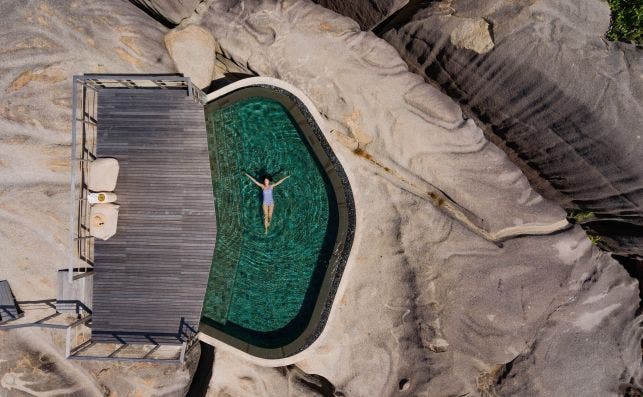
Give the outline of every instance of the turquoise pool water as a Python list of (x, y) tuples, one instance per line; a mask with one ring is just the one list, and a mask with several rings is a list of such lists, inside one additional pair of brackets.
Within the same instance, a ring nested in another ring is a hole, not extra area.
[[(279, 102), (261, 97), (252, 97), (205, 113), (206, 117), (217, 221), (217, 241), (202, 314), (205, 323), (257, 346), (272, 347), (288, 342), (299, 334), (308, 323), (337, 233), (336, 199), (327, 177), (289, 113)], [(246, 171), (257, 179), (268, 176), (275, 181), (287, 175), (292, 176), (274, 190), (275, 210), (269, 232), (264, 234), (260, 189), (244, 176)]]

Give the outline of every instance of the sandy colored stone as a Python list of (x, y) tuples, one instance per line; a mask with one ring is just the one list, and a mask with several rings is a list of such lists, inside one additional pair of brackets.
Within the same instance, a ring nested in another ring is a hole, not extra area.
[(465, 18), (453, 17), (454, 23), (456, 24), (450, 35), (450, 40), (453, 45), (459, 48), (463, 48), (471, 50), (481, 54), (487, 53), (493, 48), (494, 44), (490, 34), (490, 26), (483, 18)]
[(212, 81), (214, 76), (217, 44), (210, 32), (196, 25), (191, 25), (184, 28), (171, 30), (164, 38), (165, 45), (177, 69), (186, 76), (191, 78), (195, 85), (201, 88), (207, 87)]
[(19, 76), (14, 79), (6, 90), (8, 92), (19, 90), (31, 82), (38, 81), (43, 83), (54, 84), (63, 80), (67, 77), (59, 70), (49, 70), (47, 69), (41, 69), (29, 70), (22, 72)]
[[(322, 339), (295, 365), (306, 373), (324, 376), (342, 396), (396, 395), (401, 389), (409, 395), (477, 395), (505, 390), (516, 395), (609, 394), (618, 388), (622, 379), (641, 379), (638, 285), (617, 262), (594, 247), (579, 227), (552, 235), (525, 237), (506, 241), (502, 247), (489, 243), (454, 221), (428, 201), (403, 190), (381, 177), (372, 162), (350, 150), (351, 140), (338, 136), (370, 137), (365, 149), (376, 160), (403, 175), (431, 183), (483, 220), (491, 231), (521, 225), (556, 223), (565, 217), (561, 207), (535, 193), (522, 173), (500, 149), (490, 143), (472, 120), (466, 119), (453, 101), (412, 73), (391, 47), (368, 32), (358, 32), (356, 24), (309, 2), (294, 2), (287, 7), (272, 7), (265, 2), (233, 6), (224, 1), (215, 1), (201, 23), (215, 35), (224, 52), (233, 62), (259, 74), (287, 80), (305, 92), (327, 120), (329, 141), (348, 175), (356, 202), (357, 232), (342, 286)], [(258, 395), (287, 395), (290, 390), (286, 374), (260, 369), (231, 355), (218, 353), (211, 385), (213, 393), (236, 395), (245, 390)], [(499, 378), (513, 364), (509, 381)], [(334, 26), (331, 32), (319, 26)]]

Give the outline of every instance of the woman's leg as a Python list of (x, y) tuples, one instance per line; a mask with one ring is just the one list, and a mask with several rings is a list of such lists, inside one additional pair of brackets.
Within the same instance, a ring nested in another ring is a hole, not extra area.
[(270, 224), (272, 220), (274, 208), (274, 204), (272, 204), (268, 206), (268, 223)]
[(263, 217), (264, 222), (264, 225), (265, 233), (267, 233), (268, 228), (270, 221), (270, 212), (269, 210), (270, 206), (266, 204), (262, 204), (264, 219)]

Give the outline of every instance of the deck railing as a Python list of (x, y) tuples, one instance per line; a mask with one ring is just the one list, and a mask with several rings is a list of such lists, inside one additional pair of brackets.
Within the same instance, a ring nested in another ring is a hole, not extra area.
[(93, 266), (93, 239), (89, 233), (89, 208), (87, 197), (86, 181), (88, 162), (96, 158), (97, 124), (97, 106), (98, 92), (80, 76), (74, 76), (73, 81), (72, 108), (71, 177), (71, 202), (72, 207), (70, 217), (71, 243), (69, 263), (69, 280), (73, 280), (74, 274), (73, 268), (77, 268), (77, 259), (81, 260), (91, 267)]

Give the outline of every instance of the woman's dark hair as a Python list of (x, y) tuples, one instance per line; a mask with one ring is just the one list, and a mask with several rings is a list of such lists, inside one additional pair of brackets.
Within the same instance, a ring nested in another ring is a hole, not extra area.
[(276, 176), (282, 173), (281, 169), (277, 170), (274, 172), (270, 172), (264, 167), (253, 174), (258, 175), (258, 180), (262, 181), (262, 183), (264, 179), (268, 179), (270, 181), (276, 180)]

